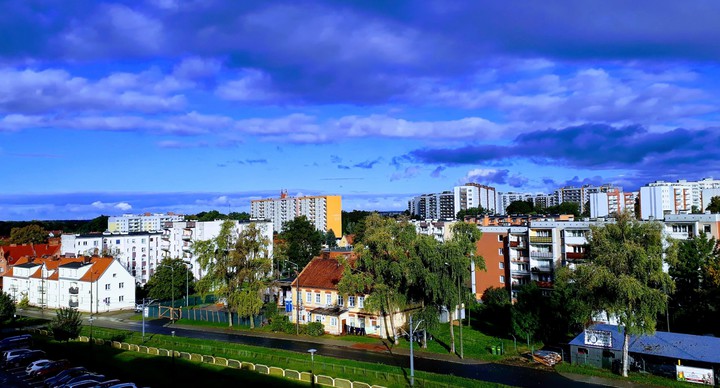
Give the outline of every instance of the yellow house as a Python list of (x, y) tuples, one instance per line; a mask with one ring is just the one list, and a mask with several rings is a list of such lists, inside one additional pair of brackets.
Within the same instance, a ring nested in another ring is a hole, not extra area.
[[(293, 307), (291, 321), (295, 322), (297, 314), (297, 307), (299, 306), (300, 323), (321, 322), (324, 326), (325, 332), (334, 335), (369, 335), (388, 338), (382, 315), (365, 309), (365, 300), (368, 295), (342, 295), (338, 293), (337, 285), (341, 279), (344, 268), (339, 260), (339, 256), (347, 256), (350, 261), (354, 261), (351, 252), (323, 252), (320, 257), (316, 257), (305, 267), (296, 280), (292, 282)], [(394, 319), (395, 328), (399, 327), (405, 323), (405, 317), (403, 313), (397, 312), (387, 319), (390, 327), (390, 319)], [(300, 292), (301, 304), (297, 302), (298, 288)]]

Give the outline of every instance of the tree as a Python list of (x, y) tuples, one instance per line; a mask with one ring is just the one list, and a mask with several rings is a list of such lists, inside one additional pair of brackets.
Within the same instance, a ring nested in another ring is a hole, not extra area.
[(475, 217), (476, 217), (480, 215), (486, 214), (487, 211), (481, 207), (473, 207), (468, 209), (460, 210), (456, 215), (456, 219), (461, 221), (465, 219), (466, 216)]
[(511, 317), (511, 307), (512, 305), (509, 292), (505, 288), (499, 287), (489, 287), (483, 293), (478, 322), (480, 322), (482, 331), (495, 336), (505, 336), (512, 322)]
[(333, 230), (331, 229), (326, 233), (325, 238), (325, 243), (330, 249), (337, 247), (337, 238)]
[(50, 328), (55, 339), (59, 341), (66, 341), (77, 338), (79, 336), (82, 325), (82, 320), (78, 310), (68, 307), (64, 307), (57, 310), (55, 318), (50, 322)]
[(354, 267), (350, 265), (344, 265), (343, 275), (338, 285), (338, 290), (343, 294), (349, 295), (368, 294), (365, 304), (365, 310), (378, 312), (382, 315), (386, 331), (397, 345), (399, 341), (393, 319), (390, 320), (390, 326), (389, 331), (387, 317), (408, 304), (408, 280), (410, 276), (407, 270), (409, 266), (413, 243), (416, 235), (414, 227), (407, 222), (397, 222), (392, 219), (373, 214), (365, 219), (366, 232), (362, 243), (355, 244), (357, 259)]
[(188, 289), (194, 290), (194, 276), (180, 258), (165, 258), (158, 266), (155, 272), (149, 280), (146, 286), (149, 298), (161, 300), (170, 300), (171, 298), (180, 299), (186, 294), (186, 289), (185, 280), (189, 279)]
[(662, 231), (664, 226), (657, 222), (638, 222), (628, 212), (620, 213), (615, 223), (592, 228), (588, 238), (587, 263), (577, 267), (572, 275), (574, 281), (580, 284), (588, 290), (584, 295), (587, 304), (598, 310), (603, 310), (617, 319), (622, 327), (624, 334), (622, 375), (627, 378), (629, 335), (654, 334), (658, 314), (665, 312), (667, 301), (667, 292), (672, 292), (674, 285), (671, 278), (663, 270), (663, 255), (672, 256), (673, 250), (665, 250)]
[(541, 291), (534, 282), (520, 286), (518, 290), (517, 302), (511, 307), (511, 319), (513, 332), (519, 336), (526, 339), (529, 345), (530, 340), (536, 338), (541, 326), (541, 314), (543, 302), (543, 297)]
[(77, 233), (82, 233), (101, 232), (105, 231), (108, 227), (108, 222), (109, 216), (101, 215), (87, 222), (81, 226), (77, 229)]
[(517, 200), (519, 201), (514, 201), (510, 203), (506, 209), (506, 214), (529, 214), (534, 212), (534, 206), (532, 201), (527, 201)]
[(286, 241), (287, 247), (286, 255), (289, 260), (297, 264), (302, 268), (306, 266), (313, 257), (319, 255), (322, 247), (323, 239), (323, 235), (321, 231), (316, 230), (312, 223), (304, 216), (300, 216), (283, 224), (282, 231), (278, 237)]
[(669, 274), (675, 282), (676, 290), (670, 300), (670, 309), (674, 323), (673, 329), (680, 332), (700, 334), (704, 334), (715, 330), (715, 322), (712, 317), (715, 306), (711, 297), (714, 287), (711, 272), (719, 256), (717, 242), (714, 238), (708, 237), (704, 232), (699, 235), (687, 240), (677, 242), (677, 258), (670, 263)]
[(17, 244), (30, 244), (28, 243), (38, 244), (47, 243), (48, 234), (43, 228), (43, 227), (37, 224), (32, 224), (24, 227), (12, 228), (10, 235), (10, 243)]
[(246, 221), (251, 219), (250, 214), (246, 212), (230, 212), (227, 217), (231, 220)]
[[(260, 294), (267, 276), (271, 272), (272, 266), (267, 250), (268, 242), (254, 223), (249, 224), (240, 234), (235, 234), (235, 222), (229, 220), (224, 222), (218, 235), (213, 239), (198, 241), (193, 244), (193, 249), (200, 265), (206, 274), (199, 282), (199, 289), (204, 293), (211, 290), (227, 300), (229, 313), (236, 311), (251, 318), (259, 312), (258, 304), (262, 307), (262, 300)], [(228, 323), (232, 327), (232, 318)]]
[(16, 307), (12, 297), (8, 294), (0, 290), (0, 323), (8, 320), (14, 317), (16, 311)]
[(720, 213), (720, 196), (715, 196), (713, 197), (712, 197), (709, 204), (706, 208), (706, 210), (711, 212), (712, 213)]

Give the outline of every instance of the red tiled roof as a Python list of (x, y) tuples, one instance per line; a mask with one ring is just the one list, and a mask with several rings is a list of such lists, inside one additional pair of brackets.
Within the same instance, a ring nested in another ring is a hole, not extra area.
[[(337, 290), (337, 285), (341, 279), (344, 268), (337, 257), (341, 255), (336, 255), (332, 258), (326, 256), (313, 258), (299, 275), (300, 287), (316, 288), (320, 289)], [(355, 262), (354, 257), (350, 257), (348, 262), (352, 265)], [(297, 287), (298, 278), (291, 284)]]
[(23, 256), (34, 256), (38, 257), (47, 256), (54, 256), (59, 254), (60, 249), (60, 245), (40, 244), (24, 244), (20, 245), (8, 245), (0, 246), (0, 250), (3, 253), (4, 257), (8, 259), (8, 264), (13, 265)]
[(114, 259), (110, 257), (92, 257), (91, 260), (92, 266), (79, 281), (94, 281), (101, 277), (102, 275), (112, 263)]

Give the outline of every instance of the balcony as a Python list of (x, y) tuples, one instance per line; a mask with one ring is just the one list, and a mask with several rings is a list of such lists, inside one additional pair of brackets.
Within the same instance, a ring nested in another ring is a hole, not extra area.
[(530, 236), (530, 243), (550, 244), (553, 242), (551, 236)]
[(520, 256), (521, 257), (511, 257), (510, 260), (512, 262), (525, 263), (529, 262), (529, 258)]
[(188, 229), (184, 229), (182, 235), (182, 240), (186, 241), (190, 241), (192, 238), (192, 230)]
[(160, 249), (164, 251), (169, 251), (170, 249), (170, 242), (165, 240), (161, 241)]
[(529, 270), (525, 268), (526, 269), (511, 269), (511, 276), (528, 276), (530, 275), (530, 271)]
[(77, 295), (79, 292), (79, 288), (77, 287), (70, 287), (69, 289), (69, 293), (75, 295)]
[(567, 252), (566, 254), (566, 258), (569, 260), (580, 260), (585, 258), (585, 253), (583, 252)]
[(535, 251), (534, 252), (530, 252), (530, 257), (540, 259), (551, 259), (554, 257), (553, 252)]
[(73, 300), (69, 301), (69, 307), (74, 308), (80, 307), (79, 306), (79, 302), (77, 301), (71, 301)]
[(550, 289), (554, 288), (554, 283), (549, 281), (536, 281), (536, 283), (539, 288), (546, 289)]
[(525, 243), (522, 241), (510, 241), (509, 244), (510, 248), (517, 249), (525, 249), (526, 247)]
[(190, 244), (186, 244), (182, 246), (182, 251), (185, 252), (192, 252), (192, 248)]
[(532, 267), (531, 270), (534, 273), (549, 273), (553, 271), (553, 267), (549, 266), (535, 266), (537, 267)]

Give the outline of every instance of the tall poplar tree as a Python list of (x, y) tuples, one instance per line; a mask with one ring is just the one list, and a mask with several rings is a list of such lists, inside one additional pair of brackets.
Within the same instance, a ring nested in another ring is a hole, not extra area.
[(605, 311), (618, 320), (623, 329), (624, 341), (623, 345), (622, 374), (627, 378), (629, 335), (654, 334), (657, 316), (665, 311), (667, 304), (667, 293), (672, 291), (674, 284), (668, 274), (663, 271), (663, 255), (672, 255), (675, 250), (666, 250), (667, 243), (663, 239), (662, 224), (655, 222), (638, 222), (628, 212), (619, 215), (615, 223), (592, 227), (588, 238), (587, 263), (577, 267), (573, 274), (573, 280), (586, 287), (590, 292), (584, 293), (589, 305)]

